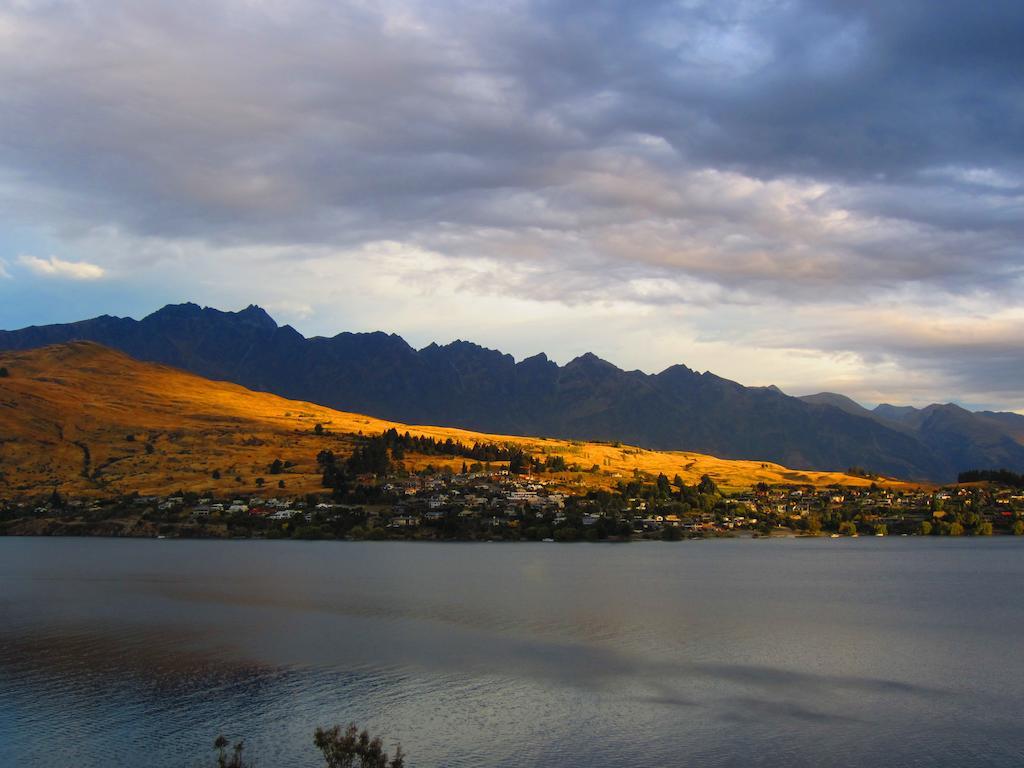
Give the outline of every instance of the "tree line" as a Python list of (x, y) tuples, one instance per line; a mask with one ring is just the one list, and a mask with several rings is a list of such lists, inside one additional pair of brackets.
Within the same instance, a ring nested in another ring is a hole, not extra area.
[(994, 482), (1017, 488), (1024, 488), (1024, 474), (1018, 474), (1006, 469), (990, 470), (979, 470), (975, 469), (959, 473), (958, 478), (958, 483), (968, 483), (985, 481)]
[[(461, 457), (473, 461), (476, 468), (482, 463), (508, 462), (509, 471), (514, 474), (525, 474), (529, 472), (560, 472), (579, 468), (567, 464), (564, 457), (559, 455), (548, 456), (542, 459), (532, 456), (518, 446), (476, 442), (470, 445), (449, 438), (442, 440), (427, 436), (414, 436), (407, 432), (403, 434), (392, 428), (377, 436), (363, 437), (347, 459), (341, 460), (330, 450), (320, 451), (316, 458), (322, 474), (324, 487), (337, 489), (348, 486), (354, 477), (367, 474), (385, 476), (395, 468), (395, 463), (404, 460), (407, 452), (429, 456)], [(470, 470), (464, 462), (463, 472)]]
[(389, 450), (395, 460), (402, 460), (406, 452), (424, 455), (457, 456), (480, 462), (501, 462), (510, 461), (518, 454), (523, 453), (519, 448), (489, 443), (474, 442), (472, 446), (449, 438), (442, 440), (427, 436), (413, 436), (407, 431), (403, 434), (394, 428), (390, 428), (377, 437), (367, 439), (367, 445), (378, 443)]

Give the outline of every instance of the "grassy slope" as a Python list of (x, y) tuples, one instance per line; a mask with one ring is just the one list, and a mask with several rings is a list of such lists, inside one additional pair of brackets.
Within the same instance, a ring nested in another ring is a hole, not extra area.
[[(352, 448), (354, 433), (375, 434), (393, 426), (413, 433), (458, 440), (520, 444), (532, 454), (559, 454), (586, 467), (597, 463), (604, 472), (583, 477), (588, 484), (609, 485), (634, 472), (678, 474), (691, 483), (707, 472), (726, 489), (748, 488), (756, 482), (866, 485), (869, 481), (836, 473), (792, 471), (778, 465), (747, 461), (729, 461), (687, 452), (659, 452), (595, 443), (492, 435), (444, 427), (408, 426), (252, 391), (230, 383), (212, 381), (168, 367), (140, 362), (94, 343), (76, 342), (23, 352), (0, 353), (0, 366), (9, 368), (10, 377), (0, 379), (0, 496), (40, 493), (58, 484), (63, 493), (88, 495), (114, 492), (169, 493), (179, 489), (243, 494), (257, 491), (256, 477), (266, 478), (265, 496), (321, 491), (315, 460), (318, 451), (327, 448), (344, 453)], [(429, 463), (461, 466), (462, 459), (447, 461), (432, 457), (408, 457), (406, 465), (415, 469)], [(270, 476), (266, 470), (275, 457), (296, 463), (284, 476)], [(319, 437), (312, 432), (316, 422), (324, 425), (330, 434)], [(214, 469), (221, 470), (221, 480), (210, 479)], [(278, 478), (286, 481), (285, 491), (277, 489)]]

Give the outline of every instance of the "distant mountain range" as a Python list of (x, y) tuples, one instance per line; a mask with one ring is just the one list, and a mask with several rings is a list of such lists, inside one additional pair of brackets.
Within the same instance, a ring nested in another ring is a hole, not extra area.
[[(538, 459), (560, 457), (583, 470), (547, 474), (549, 480), (560, 483), (580, 476), (586, 489), (608, 488), (639, 471), (652, 476), (662, 473), (695, 486), (706, 473), (724, 490), (748, 489), (756, 483), (863, 486), (869, 481), (835, 472), (794, 471), (773, 463), (721, 459), (691, 452), (656, 452), (620, 445), (472, 432), (440, 426), (407, 425), (252, 391), (233, 383), (206, 379), (176, 368), (141, 361), (93, 342), (77, 341), (30, 350), (0, 351), (0, 367), (9, 372), (0, 378), (0, 499), (46, 497), (57, 487), (64, 496), (104, 496), (135, 492), (145, 495), (173, 495), (180, 490), (221, 495), (294, 496), (325, 492), (317, 455), (325, 449), (347, 458), (359, 442), (357, 434), (375, 435), (392, 428), (440, 442), (450, 439), (465, 445), (511, 442)], [(413, 472), (431, 465), (459, 471), (466, 456), (419, 453), (410, 446), (400, 461)], [(269, 469), (278, 458), (285, 463), (280, 474)]]
[(489, 432), (593, 440), (617, 440), (656, 449), (693, 451), (727, 458), (772, 461), (792, 467), (827, 470), (855, 467), (908, 479), (951, 481), (965, 469), (1001, 467), (1024, 472), (1024, 417), (1011, 413), (971, 412), (954, 405), (935, 405), (922, 409), (881, 406), (870, 412), (845, 396), (827, 393), (800, 398), (788, 396), (774, 387), (749, 387), (677, 364), (657, 374), (624, 371), (588, 352), (561, 367), (541, 354), (516, 362), (511, 356), (464, 341), (416, 350), (398, 336), (380, 332), (306, 338), (289, 326), (280, 326), (262, 309), (254, 305), (235, 313), (187, 304), (167, 306), (141, 320), (104, 316), (73, 323), (0, 331), (0, 350), (18, 350), (75, 340), (94, 341), (123, 351), (137, 359), (167, 364), (205, 376), (288, 397), (408, 423), (454, 426)]

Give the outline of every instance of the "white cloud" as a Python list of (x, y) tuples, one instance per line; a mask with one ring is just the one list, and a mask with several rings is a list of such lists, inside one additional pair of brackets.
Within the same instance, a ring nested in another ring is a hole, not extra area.
[(101, 278), (105, 272), (101, 267), (92, 263), (69, 261), (52, 256), (45, 258), (29, 255), (20, 255), (19, 262), (37, 275), (78, 280), (93, 280)]
[(4, 259), (0, 259), (0, 279), (10, 278), (11, 277), (10, 273), (6, 269), (7, 263)]

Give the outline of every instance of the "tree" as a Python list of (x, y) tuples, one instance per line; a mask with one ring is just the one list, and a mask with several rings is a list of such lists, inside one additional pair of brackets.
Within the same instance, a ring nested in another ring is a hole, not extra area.
[(1013, 535), (1018, 536), (1024, 536), (1024, 520), (1017, 519), (1014, 523), (1012, 527), (1012, 531)]
[(217, 752), (217, 768), (252, 768), (252, 763), (246, 764), (243, 758), (244, 742), (240, 741), (235, 744), (230, 754), (226, 751), (229, 743), (226, 737), (219, 735), (214, 743), (214, 748)]
[(932, 534), (933, 530), (933, 524), (929, 521), (925, 520), (920, 523), (919, 529), (920, 535), (928, 536)]
[(274, 475), (283, 473), (284, 464), (280, 458), (276, 458), (271, 464), (269, 468), (269, 474)]
[(404, 757), (401, 747), (397, 746), (394, 758), (390, 760), (383, 748), (383, 741), (379, 735), (371, 738), (367, 730), (359, 731), (355, 724), (350, 724), (343, 734), (339, 725), (328, 729), (317, 728), (314, 735), (314, 744), (322, 752), (328, 768), (404, 768)]
[(965, 531), (964, 527), (961, 523), (957, 522), (953, 522), (948, 529), (948, 536), (962, 536)]
[(568, 471), (568, 467), (564, 457), (560, 455), (546, 457), (543, 468), (550, 472), (563, 472)]
[(657, 478), (656, 482), (656, 486), (658, 497), (663, 499), (671, 497), (671, 486), (668, 478), (664, 473), (660, 473)]
[(715, 495), (719, 493), (719, 489), (713, 479), (708, 474), (704, 474), (701, 478), (697, 489), (700, 494)]
[(682, 530), (678, 527), (674, 526), (666, 526), (661, 530), (660, 537), (662, 541), (678, 541), (682, 540), (683, 536)]
[(317, 423), (314, 428), (314, 433), (319, 436), (324, 435), (324, 429), (323, 424)]
[(214, 469), (211, 474), (212, 479), (217, 480), (221, 479), (221, 473), (219, 469)]
[(886, 524), (879, 524), (875, 526), (875, 534), (878, 535), (884, 536), (888, 534), (888, 530)]
[(380, 438), (369, 438), (362, 445), (355, 448), (352, 454), (345, 463), (347, 470), (354, 475), (367, 473), (377, 475), (385, 475), (391, 470), (391, 464), (386, 441)]
[(569, 526), (565, 527), (559, 528), (554, 532), (554, 539), (558, 542), (569, 542), (578, 540), (579, 536), (579, 532), (576, 528)]
[(851, 536), (857, 534), (857, 528), (855, 523), (851, 521), (844, 521), (839, 524), (838, 531), (840, 534), (851, 535)]
[(5, 367), (0, 367), (0, 378), (5, 378), (9, 377), (9, 372), (7, 368)]
[(529, 471), (530, 459), (521, 449), (516, 449), (510, 457), (509, 470), (510, 474), (525, 474)]

